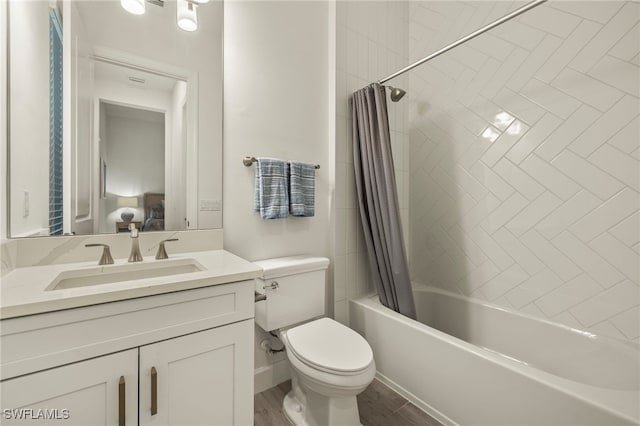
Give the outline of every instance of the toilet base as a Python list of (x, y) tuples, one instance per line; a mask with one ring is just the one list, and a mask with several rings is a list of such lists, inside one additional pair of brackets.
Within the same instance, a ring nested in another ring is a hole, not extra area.
[(297, 401), (293, 395), (293, 391), (286, 394), (283, 403), (283, 412), (291, 424), (295, 426), (308, 426), (308, 423), (305, 421), (302, 407)]
[(362, 426), (359, 420), (359, 415), (356, 397), (338, 398), (330, 398), (320, 395), (308, 390), (304, 392), (305, 403), (301, 403), (299, 399), (296, 395), (296, 390), (292, 389), (285, 397), (283, 403), (283, 411), (288, 420), (295, 426)]

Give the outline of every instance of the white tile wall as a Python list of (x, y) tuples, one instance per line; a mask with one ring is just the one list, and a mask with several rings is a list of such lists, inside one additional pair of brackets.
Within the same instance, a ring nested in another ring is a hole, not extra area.
[[(640, 343), (640, 98), (640, 3), (629, 1), (554, 1), (537, 8), (455, 50), (410, 72), (407, 104), (409, 144), (409, 193), (410, 264), (414, 280), (476, 297), (551, 320)], [(510, 2), (420, 1), (409, 4), (409, 58), (414, 61), (520, 5)], [(401, 111), (402, 104), (391, 104), (390, 109)]]
[[(335, 188), (334, 301), (335, 319), (348, 323), (347, 300), (371, 292), (373, 288), (369, 276), (366, 251), (360, 223), (355, 187), (351, 133), (351, 116), (349, 100), (351, 93), (405, 66), (408, 60), (408, 23), (409, 3), (390, 1), (345, 1), (337, 1), (336, 8), (337, 35), (336, 82), (336, 165)], [(406, 102), (393, 103), (388, 99), (390, 128), (392, 141), (402, 220), (407, 224), (409, 209), (409, 139), (407, 124)], [(406, 89), (409, 85), (406, 77), (395, 80), (393, 84)], [(405, 242), (408, 242), (408, 226), (405, 230)]]
[(580, 137), (575, 139), (569, 148), (573, 151), (582, 156), (587, 157), (591, 154), (607, 140), (614, 135), (638, 115), (638, 98), (636, 93), (636, 96), (627, 95), (606, 112), (583, 133)]

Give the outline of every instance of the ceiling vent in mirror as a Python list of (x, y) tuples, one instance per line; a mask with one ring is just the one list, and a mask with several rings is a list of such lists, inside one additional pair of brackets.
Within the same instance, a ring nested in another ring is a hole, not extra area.
[(129, 76), (128, 78), (131, 82), (140, 83), (138, 84), (143, 84), (147, 81), (145, 79), (137, 77), (131, 76)]

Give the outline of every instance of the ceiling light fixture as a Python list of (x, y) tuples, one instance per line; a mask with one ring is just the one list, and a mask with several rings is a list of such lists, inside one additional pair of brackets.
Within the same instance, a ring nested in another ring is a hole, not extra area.
[[(190, 32), (196, 31), (198, 27), (197, 8), (201, 5), (209, 2), (211, 0), (176, 0), (177, 14), (177, 24), (180, 29)], [(164, 7), (166, 0), (120, 0), (121, 7), (128, 12), (136, 15), (140, 15), (145, 13), (147, 2), (160, 7)]]
[(196, 9), (198, 4), (189, 0), (177, 0), (177, 26), (183, 30), (191, 32), (197, 30), (197, 14)]
[(139, 15), (144, 14), (146, 9), (145, 0), (121, 0), (120, 2), (122, 7), (128, 12), (135, 15)]

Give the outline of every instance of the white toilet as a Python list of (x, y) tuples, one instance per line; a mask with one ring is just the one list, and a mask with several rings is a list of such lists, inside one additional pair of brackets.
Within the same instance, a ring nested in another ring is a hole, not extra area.
[(303, 256), (295, 256), (253, 262), (263, 268), (263, 278), (256, 280), (256, 292), (267, 295), (265, 301), (256, 303), (255, 318), (257, 324), (265, 331), (277, 331), (279, 337), (285, 345), (287, 356), (291, 366), (292, 388), (283, 401), (283, 410), (293, 425), (352, 426), (360, 425), (356, 396), (372, 382), (376, 370), (372, 351), (366, 340), (353, 330), (329, 318), (321, 318), (325, 313), (325, 275), (329, 262), (327, 258)]

